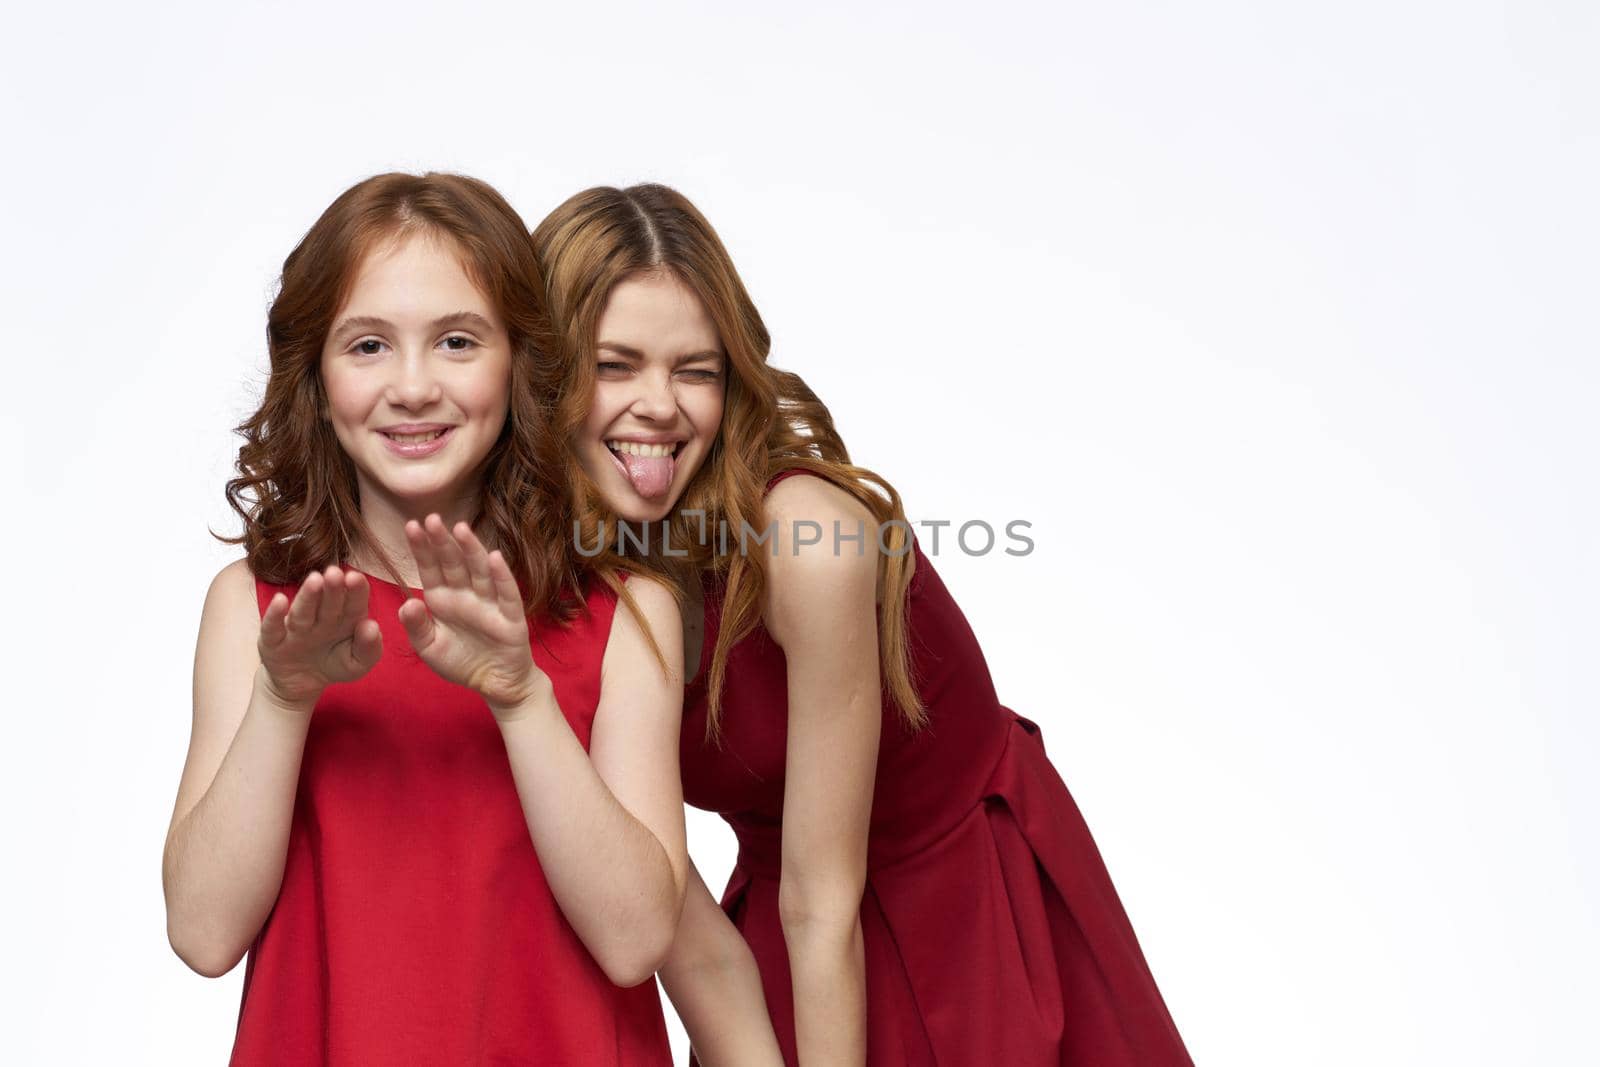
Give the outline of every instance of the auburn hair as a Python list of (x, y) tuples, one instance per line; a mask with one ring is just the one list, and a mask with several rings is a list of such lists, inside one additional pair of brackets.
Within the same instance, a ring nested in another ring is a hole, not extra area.
[[(796, 467), (821, 476), (863, 504), (886, 531), (878, 571), (880, 668), (885, 687), (910, 727), (921, 727), (926, 717), (910, 668), (905, 612), (907, 591), (914, 567), (908, 523), (897, 491), (877, 474), (853, 464), (828, 410), (799, 376), (769, 364), (771, 337), (714, 228), (685, 196), (661, 184), (641, 184), (624, 189), (598, 186), (571, 197), (545, 218), (532, 237), (543, 268), (550, 310), (565, 368), (556, 415), (558, 431), (569, 442), (584, 423), (594, 395), (597, 325), (613, 288), (625, 278), (668, 271), (698, 296), (718, 330), (728, 370), (721, 428), (702, 466), (691, 479), (665, 529), (683, 558), (648, 557), (647, 565), (679, 586), (710, 571), (723, 585), (723, 609), (707, 681), (709, 738), (720, 733), (721, 695), (731, 648), (759, 625), (767, 576), (764, 553), (719, 550), (704, 530), (759, 530), (767, 482), (779, 472)], [(570, 449), (566, 463), (575, 536), (611, 568), (640, 565), (636, 557), (624, 557), (620, 524)]]
[(324, 344), (367, 256), (387, 243), (418, 233), (439, 239), (458, 255), (463, 269), (498, 311), (509, 332), (512, 359), (506, 424), (482, 463), (479, 505), (471, 525), (490, 548), (499, 548), (518, 581), (528, 613), (570, 619), (581, 602), (580, 578), (566, 539), (566, 489), (561, 479), (565, 444), (553, 429), (551, 410), (561, 372), (545, 301), (545, 286), (523, 221), (499, 193), (481, 180), (459, 175), (386, 173), (369, 178), (347, 189), (327, 208), (284, 261), (278, 291), (270, 306), (266, 331), (270, 370), (260, 407), (235, 430), (244, 440), (225, 495), (244, 525), (239, 536), (213, 535), (225, 543), (244, 545), (250, 570), (265, 581), (288, 585), (329, 564), (345, 564), (359, 551), (376, 559), (395, 584), (403, 586), (398, 569), (362, 519), (354, 464), (335, 437), (320, 371)]

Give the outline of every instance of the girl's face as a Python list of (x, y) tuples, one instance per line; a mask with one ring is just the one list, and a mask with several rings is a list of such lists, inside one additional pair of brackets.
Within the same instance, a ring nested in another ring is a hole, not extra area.
[(596, 380), (590, 411), (575, 443), (579, 462), (616, 516), (631, 522), (655, 521), (667, 515), (707, 456), (718, 432), (723, 409), (726, 362), (719, 335), (701, 300), (670, 271), (655, 271), (627, 277), (613, 288), (597, 325)]
[(482, 481), (480, 466), (500, 434), (508, 412), (511, 359), (510, 335), (492, 303), (469, 278), (449, 240), (430, 233), (415, 233), (378, 245), (361, 264), (352, 289), (323, 346), (320, 371), (335, 435), (355, 466), (364, 510), (381, 499), (402, 516), (420, 517), (433, 510), (450, 517), (474, 499)]

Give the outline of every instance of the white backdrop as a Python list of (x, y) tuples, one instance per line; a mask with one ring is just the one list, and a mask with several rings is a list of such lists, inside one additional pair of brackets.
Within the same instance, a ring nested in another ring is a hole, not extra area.
[[(1600, 244), (1600, 24), (1592, 4), (1524, 3), (873, 5), (468, 4), (452, 12), (393, 1), (359, 7), (325, 3), (33, 6), (7, 15), (3, 226), (5, 590), (5, 1060), (15, 1063), (221, 1064), (230, 1049), (243, 967), (217, 981), (191, 974), (166, 945), (158, 863), (188, 735), (192, 644), (207, 580), (234, 554), (206, 534), (233, 527), (221, 491), (265, 366), (264, 314), (282, 258), (337, 192), (383, 169), (457, 169), (497, 185), (529, 222), (588, 184), (664, 180), (692, 196), (720, 229), (776, 337), (774, 361), (803, 373), (829, 403), (856, 458), (897, 483), (915, 517), (1033, 522), (1034, 554), (935, 560), (978, 631), (1005, 702), (1041, 723), (1049, 749), (1089, 819), (1180, 1029), (1204, 1065), (1600, 1063), (1589, 1012), (1599, 1000), (1597, 757), (1596, 247)], [(692, 850), (715, 885), (732, 861), (731, 838), (713, 816), (692, 816)]]

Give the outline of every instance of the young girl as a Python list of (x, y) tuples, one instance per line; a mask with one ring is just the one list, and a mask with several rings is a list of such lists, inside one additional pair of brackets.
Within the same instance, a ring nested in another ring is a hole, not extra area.
[(553, 368), (539, 271), (519, 216), (486, 184), (460, 176), (386, 174), (355, 185), (332, 204), (287, 259), (267, 327), (272, 371), (260, 410), (248, 420), (229, 499), (243, 518), (246, 557), (220, 571), (206, 597), (196, 652), (193, 732), (162, 864), (171, 945), (194, 970), (218, 977), (249, 951), (233, 1064), (670, 1063), (665, 1027), (652, 975), (666, 955), (681, 911), (687, 869), (677, 758), (681, 690), (656, 655), (680, 656), (678, 609), (663, 585), (621, 578), (601, 559), (583, 581), (563, 521), (558, 446), (547, 420)]
[[(573, 445), (575, 521), (596, 559), (640, 553), (642, 532), (659, 567), (686, 570), (686, 701), (681, 755), (686, 799), (723, 815), (739, 837), (739, 859), (722, 901), (731, 925), (693, 874), (678, 940), (662, 976), (703, 1062), (816, 1064), (1168, 1066), (1190, 1062), (1082, 817), (1047, 758), (1036, 726), (999, 704), (979, 647), (959, 609), (914, 541), (893, 488), (851, 462), (825, 408), (797, 377), (768, 366), (769, 335), (710, 224), (681, 196), (658, 185), (582, 192), (557, 209), (534, 233), (567, 366), (561, 424)], [(772, 1023), (760, 1012), (756, 968)]]

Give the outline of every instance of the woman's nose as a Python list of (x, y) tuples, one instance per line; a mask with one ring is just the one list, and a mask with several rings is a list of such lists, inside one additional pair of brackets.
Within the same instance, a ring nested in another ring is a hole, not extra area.
[(666, 421), (672, 419), (677, 409), (677, 401), (668, 377), (664, 375), (645, 374), (639, 377), (639, 392), (634, 401), (633, 410), (636, 415), (658, 421)]

